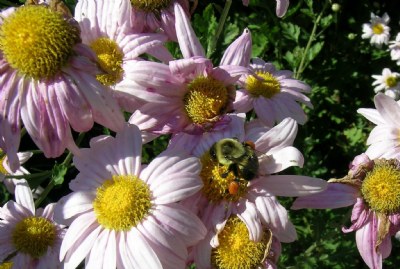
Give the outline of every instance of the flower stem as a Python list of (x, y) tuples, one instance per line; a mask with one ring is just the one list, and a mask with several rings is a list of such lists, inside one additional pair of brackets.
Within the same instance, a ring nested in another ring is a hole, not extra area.
[(208, 46), (207, 57), (210, 57), (214, 52), (216, 48), (216, 45), (221, 34), (229, 12), (232, 2), (232, 0), (226, 0), (225, 5), (218, 23), (217, 29), (213, 38), (211, 41), (210, 45)]
[(306, 59), (308, 55), (308, 52), (310, 48), (312, 43), (316, 38), (316, 31), (319, 23), (322, 18), (322, 16), (329, 3), (329, 1), (326, 1), (321, 11), (318, 16), (314, 22), (313, 28), (309, 38), (305, 49), (302, 55), (301, 61), (297, 70), (294, 77), (295, 79), (299, 79), (303, 71), (305, 70), (306, 66)]

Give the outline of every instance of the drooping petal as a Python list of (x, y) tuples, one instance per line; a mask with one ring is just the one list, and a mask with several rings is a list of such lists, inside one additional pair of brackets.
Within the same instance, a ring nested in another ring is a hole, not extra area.
[(236, 65), (246, 67), (250, 64), (251, 52), (252, 43), (250, 30), (246, 28), (243, 32), (242, 35), (237, 38), (226, 50), (223, 55), (221, 60), (220, 65)]
[(338, 183), (328, 183), (327, 189), (325, 191), (307, 196), (297, 198), (293, 204), (291, 208), (292, 209), (312, 208), (319, 209), (331, 209), (345, 207), (350, 206), (356, 203), (357, 198), (360, 194), (358, 188), (351, 185)]
[(382, 269), (382, 253), (376, 248), (378, 225), (378, 219), (371, 216), (368, 222), (363, 226), (359, 228), (356, 232), (356, 244), (361, 256), (366, 264), (371, 268), (376, 269)]
[(251, 203), (246, 200), (244, 201), (238, 204), (238, 205), (232, 213), (237, 215), (246, 225), (249, 233), (249, 239), (253, 241), (259, 242), (261, 240), (263, 232), (262, 231), (261, 221), (259, 219), (257, 215), (257, 210), (255, 204)]
[(283, 17), (285, 15), (289, 5), (289, 0), (276, 0), (276, 15), (279, 17)]
[(306, 176), (290, 175), (272, 175), (264, 177), (260, 177), (254, 180), (254, 184), (262, 189), (266, 189), (272, 193), (276, 196), (295, 197), (304, 196), (323, 191), (327, 188), (327, 181), (320, 179)]

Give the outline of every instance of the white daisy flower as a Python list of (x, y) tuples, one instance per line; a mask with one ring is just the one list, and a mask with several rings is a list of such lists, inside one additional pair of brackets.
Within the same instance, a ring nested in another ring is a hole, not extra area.
[(362, 27), (363, 27), (363, 33), (362, 38), (365, 39), (370, 39), (370, 43), (374, 45), (379, 48), (384, 44), (388, 44), (390, 35), (390, 28), (388, 25), (390, 19), (387, 13), (386, 13), (381, 17), (375, 15), (375, 14), (371, 13), (371, 18), (370, 23), (364, 23)]
[(389, 68), (384, 68), (382, 72), (382, 75), (372, 75), (372, 78), (376, 79), (375, 80), (371, 85), (376, 87), (374, 89), (375, 93), (382, 92), (391, 97), (394, 99), (398, 99), (400, 92), (400, 74), (396, 72), (392, 72)]
[(398, 33), (396, 37), (395, 41), (390, 41), (389, 44), (390, 44), (389, 47), (391, 58), (394, 61), (396, 61), (396, 64), (399, 65), (400, 65), (400, 33)]

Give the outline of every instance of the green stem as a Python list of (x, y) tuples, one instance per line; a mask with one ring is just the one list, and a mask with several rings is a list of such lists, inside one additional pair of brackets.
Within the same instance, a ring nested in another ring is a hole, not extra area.
[(221, 16), (219, 20), (217, 29), (213, 38), (211, 41), (210, 45), (208, 47), (207, 56), (210, 57), (214, 52), (216, 48), (216, 45), (221, 34), (229, 12), (232, 2), (232, 0), (226, 0), (224, 8), (221, 14)]
[(326, 1), (324, 6), (322, 10), (319, 14), (317, 18), (314, 22), (313, 28), (308, 41), (305, 49), (303, 55), (302, 53), (302, 58), (298, 68), (297, 69), (297, 70), (294, 77), (295, 79), (299, 79), (301, 75), (305, 68), (307, 55), (313, 41), (315, 40), (316, 36), (316, 31), (319, 23), (322, 18), (322, 16), (329, 3), (329, 1)]
[(27, 179), (27, 180), (40, 177), (47, 177), (51, 175), (51, 171), (45, 171), (41, 172), (32, 174), (16, 175), (6, 175), (5, 178), (20, 179)]
[(44, 190), (40, 195), (38, 199), (35, 202), (35, 208), (39, 207), (39, 206), (47, 196), (50, 191), (52, 190), (55, 185), (54, 186), (54, 182), (55, 181), (51, 180)]

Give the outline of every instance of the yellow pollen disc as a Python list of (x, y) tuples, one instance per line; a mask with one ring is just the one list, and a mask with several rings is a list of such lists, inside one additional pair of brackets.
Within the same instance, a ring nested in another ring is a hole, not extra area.
[(104, 74), (97, 75), (97, 80), (104, 85), (109, 86), (115, 85), (117, 83), (122, 80), (123, 72), (122, 63), (123, 65), (123, 53), (116, 42), (108, 38), (99, 38), (90, 44), (90, 46), (95, 53), (97, 54), (98, 58), (98, 62)]
[(382, 24), (378, 23), (378, 24), (373, 25), (372, 30), (374, 34), (379, 35), (383, 33), (384, 31), (384, 26)]
[(132, 6), (140, 10), (145, 12), (152, 13), (160, 14), (161, 10), (170, 6), (171, 4), (171, 0), (131, 0), (131, 2)]
[(3, 153), (1, 149), (0, 151), (0, 174), (7, 175), (9, 174), (7, 170), (6, 170), (4, 166), (4, 162), (6, 157), (6, 154)]
[(42, 5), (29, 5), (18, 8), (15, 12), (5, 19), (3, 25), (0, 26), (0, 48), (3, 53), (6, 60), (11, 67), (19, 71), (20, 74), (28, 76), (38, 80), (51, 78), (59, 72), (63, 66), (65, 66), (73, 52), (73, 47), (80, 39), (79, 29), (74, 27), (65, 20), (60, 13), (54, 12)]
[(249, 76), (246, 80), (246, 88), (249, 93), (254, 97), (258, 97), (262, 96), (266, 98), (271, 98), (276, 94), (280, 92), (281, 87), (279, 82), (273, 75), (268, 72), (257, 71), (256, 74), (263, 79), (265, 80), (263, 81), (258, 78), (254, 76)]
[(270, 246), (268, 243), (270, 234), (265, 233), (261, 241), (259, 242), (250, 241), (248, 229), (245, 224), (237, 217), (232, 217), (228, 219), (222, 232), (218, 235), (219, 243), (219, 247), (212, 249), (211, 261), (215, 268), (220, 269), (230, 269), (234, 268), (249, 269), (253, 269), (262, 263), (265, 258), (265, 253), (269, 251)]
[(376, 212), (386, 214), (399, 213), (400, 207), (400, 169), (397, 161), (393, 160), (379, 160), (381, 161), (375, 161), (374, 169), (366, 175), (361, 187), (362, 196), (371, 209)]
[(7, 262), (0, 264), (0, 269), (11, 269), (13, 264), (12, 262)]
[(152, 205), (151, 202), (151, 193), (149, 187), (145, 182), (134, 176), (122, 175), (114, 175), (112, 179), (106, 180), (98, 189), (97, 187), (96, 197), (93, 203), (94, 210), (99, 224), (108, 229), (119, 231), (127, 231), (135, 226), (147, 216)]
[(239, 181), (239, 188), (237, 194), (233, 195), (229, 193), (229, 184), (236, 179), (232, 171), (228, 171), (228, 167), (220, 164), (212, 159), (208, 151), (201, 157), (202, 169), (200, 175), (203, 182), (203, 186), (202, 190), (203, 194), (207, 197), (209, 201), (218, 202), (223, 200), (232, 201), (236, 201), (247, 193), (247, 181), (243, 180), (243, 179)]
[(396, 86), (397, 84), (397, 78), (393, 76), (391, 76), (387, 78), (385, 82), (387, 86), (391, 88)]
[(183, 100), (186, 112), (191, 121), (196, 124), (203, 124), (211, 121), (224, 113), (228, 105), (229, 97), (227, 88), (219, 81), (210, 77), (205, 77), (201, 76), (194, 79), (188, 86), (188, 91), (184, 97), (184, 100)]
[(57, 233), (56, 232), (56, 226), (50, 221), (45, 218), (41, 217), (28, 217), (17, 223), (12, 233), (12, 240), (15, 247), (18, 251), (29, 255), (34, 258), (39, 258), (45, 254), (46, 254), (48, 247), (53, 247), (54, 245)]

